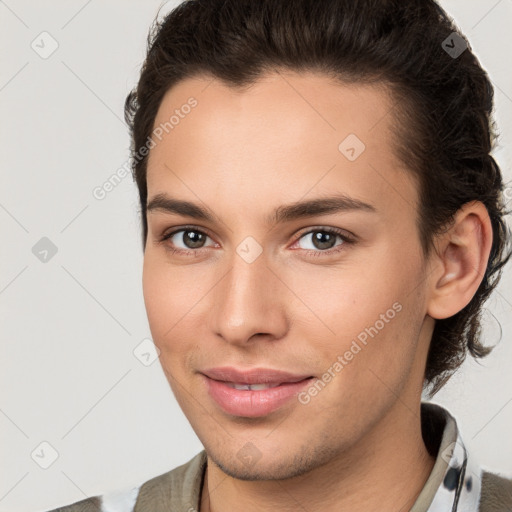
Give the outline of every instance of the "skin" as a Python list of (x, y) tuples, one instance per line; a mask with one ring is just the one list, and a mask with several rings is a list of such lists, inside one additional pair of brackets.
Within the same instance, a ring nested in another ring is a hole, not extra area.
[[(417, 225), (417, 187), (410, 170), (394, 156), (392, 103), (386, 88), (364, 85), (340, 85), (319, 74), (281, 71), (266, 75), (247, 90), (234, 90), (209, 77), (187, 78), (168, 91), (160, 106), (154, 126), (164, 122), (193, 95), (199, 104), (150, 151), (147, 180), (149, 201), (160, 192), (210, 208), (218, 218), (212, 222), (156, 210), (148, 212), (148, 233), (143, 272), (144, 297), (153, 339), (160, 351), (160, 362), (174, 394), (209, 456), (200, 512), (324, 510), (409, 511), (431, 472), (435, 458), (429, 455), (421, 437), (420, 404), (426, 357), (436, 318), (447, 318), (463, 308), (475, 293), (485, 270), (491, 242), (491, 226), (484, 206), (476, 201), (460, 211), (451, 229), (435, 240), (435, 250), (429, 259), (423, 258)], [(226, 415), (208, 395), (200, 371), (216, 366), (267, 367), (321, 378), (364, 329), (372, 326), (397, 302), (402, 308), (307, 405), (293, 399), (273, 413), (256, 419)], [(265, 218), (278, 206), (325, 196), (337, 192), (370, 204), (376, 211), (344, 211), (268, 225)], [(331, 227), (353, 235), (353, 244), (336, 237), (329, 247), (315, 245), (309, 232)], [(339, 143), (352, 132), (367, 146), (353, 163), (338, 150)], [(181, 231), (163, 243), (160, 237), (191, 224), (207, 235), (199, 251)], [(236, 248), (250, 235), (264, 251), (250, 264), (237, 254)], [(258, 459), (250, 465), (236, 455), (250, 441)], [(171, 253), (171, 247), (190, 251), (186, 254)]]

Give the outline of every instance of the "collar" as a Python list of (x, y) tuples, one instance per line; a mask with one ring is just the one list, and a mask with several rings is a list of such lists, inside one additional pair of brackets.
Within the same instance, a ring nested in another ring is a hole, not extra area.
[(431, 454), (436, 455), (436, 461), (427, 481), (410, 512), (478, 512), (481, 492), (482, 470), (473, 454), (469, 453), (463, 441), (455, 419), (446, 409), (434, 403), (422, 402), (421, 407), (422, 432), (425, 443)]

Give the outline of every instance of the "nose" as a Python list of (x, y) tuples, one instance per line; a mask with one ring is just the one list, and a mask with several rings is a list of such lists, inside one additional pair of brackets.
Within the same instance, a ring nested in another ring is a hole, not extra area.
[(284, 337), (288, 327), (288, 316), (286, 306), (286, 287), (280, 279), (278, 270), (269, 267), (264, 252), (255, 260), (249, 263), (236, 252), (230, 262), (230, 267), (215, 287), (211, 297), (212, 302), (210, 322), (214, 333), (230, 344), (246, 347), (257, 339), (276, 340)]

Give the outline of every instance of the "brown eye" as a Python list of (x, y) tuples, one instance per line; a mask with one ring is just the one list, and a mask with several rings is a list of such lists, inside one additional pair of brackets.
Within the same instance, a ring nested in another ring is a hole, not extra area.
[(185, 246), (192, 249), (202, 247), (207, 237), (206, 235), (198, 231), (194, 230), (188, 230), (182, 230), (183, 234), (181, 237), (181, 241), (183, 242)]
[(313, 251), (317, 250), (321, 252), (326, 252), (335, 247), (337, 239), (341, 240), (341, 243), (337, 244), (339, 247), (350, 240), (338, 231), (333, 229), (327, 229), (323, 228), (312, 230), (302, 235), (299, 240), (305, 239), (309, 241), (310, 247), (301, 246), (302, 249)]
[(323, 231), (316, 231), (312, 233), (311, 232), (312, 236), (311, 241), (316, 248), (321, 249), (330, 249), (335, 245), (338, 235)]
[(196, 249), (201, 249), (209, 246), (205, 246), (206, 240), (210, 237), (202, 231), (195, 228), (181, 228), (183, 229), (176, 230), (164, 235), (160, 241), (168, 245), (177, 252), (183, 251), (185, 252)]

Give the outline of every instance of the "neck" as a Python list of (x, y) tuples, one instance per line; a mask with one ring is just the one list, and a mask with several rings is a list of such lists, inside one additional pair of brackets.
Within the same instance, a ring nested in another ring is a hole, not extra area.
[[(398, 400), (391, 410), (368, 434), (349, 450), (339, 454), (327, 463), (303, 475), (286, 480), (272, 481), (246, 481), (235, 479), (227, 475), (208, 457), (206, 474), (201, 495), (200, 512), (233, 512), (241, 510), (252, 512), (263, 510), (276, 510), (291, 512), (298, 509), (337, 512), (347, 510), (358, 510), (386, 512), (409, 511), (422, 489), (436, 460), (428, 453), (421, 434), (420, 403), (413, 409)], [(410, 409), (405, 415), (404, 408)]]

